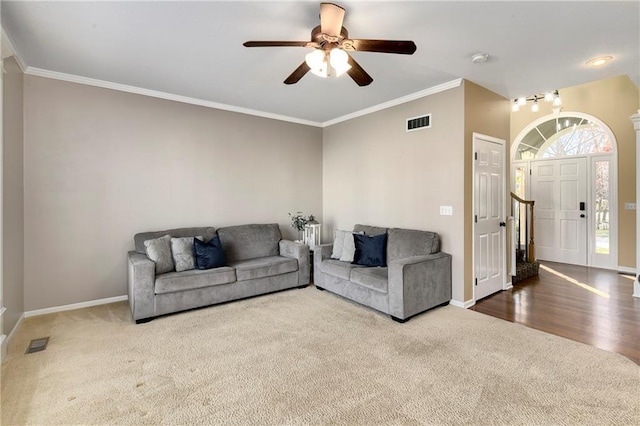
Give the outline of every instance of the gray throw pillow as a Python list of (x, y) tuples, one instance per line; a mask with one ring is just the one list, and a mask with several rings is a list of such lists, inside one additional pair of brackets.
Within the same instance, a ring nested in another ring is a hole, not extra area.
[(343, 244), (342, 253), (340, 257), (340, 261), (353, 262), (355, 254), (355, 244), (353, 234), (363, 235), (364, 234), (361, 230), (360, 232), (350, 232), (345, 235)]
[(194, 248), (194, 238), (202, 241), (202, 236), (195, 236), (197, 237), (191, 237), (171, 238), (171, 250), (176, 272), (178, 272), (195, 269)]
[(345, 238), (346, 237), (353, 239), (352, 234), (356, 233), (357, 234), (363, 234), (363, 231), (355, 232), (343, 230), (334, 230), (334, 239), (331, 257), (333, 259), (341, 260)]
[(339, 260), (342, 254), (343, 247), (344, 243), (344, 239), (346, 234), (351, 234), (350, 231), (339, 230), (335, 230), (334, 235), (333, 248), (331, 256), (332, 259), (337, 259)]
[(156, 239), (146, 240), (144, 244), (146, 252), (148, 258), (155, 262), (155, 270), (156, 274), (161, 274), (174, 270), (174, 264), (171, 252), (171, 235), (166, 235)]

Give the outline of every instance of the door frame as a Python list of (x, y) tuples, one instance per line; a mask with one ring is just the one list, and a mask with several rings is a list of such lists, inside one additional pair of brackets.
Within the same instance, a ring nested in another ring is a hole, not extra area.
[[(618, 226), (619, 222), (618, 187), (618, 143), (614, 133), (608, 125), (598, 118), (590, 114), (573, 111), (548, 114), (533, 121), (520, 131), (511, 143), (509, 157), (510, 162), (509, 181), (510, 187), (515, 183), (515, 167), (524, 166), (526, 170), (527, 182), (525, 189), (526, 199), (531, 199), (531, 161), (536, 159), (515, 159), (519, 143), (532, 129), (544, 122), (554, 118), (577, 117), (589, 120), (602, 128), (609, 135), (614, 151), (608, 154), (599, 153), (580, 155), (587, 158), (587, 189), (588, 207), (587, 256), (587, 266), (619, 271), (625, 268), (618, 265)], [(610, 227), (610, 266), (605, 266), (601, 264), (595, 264), (591, 249), (595, 243), (595, 235), (592, 231), (594, 227), (592, 221), (595, 216), (592, 204), (592, 194), (593, 188), (592, 173), (594, 157), (605, 157), (610, 155), (610, 198), (613, 208), (610, 213), (613, 223)]]
[[(476, 274), (476, 252), (475, 248), (476, 242), (476, 226), (474, 218), (476, 207), (476, 169), (475, 154), (477, 151), (476, 141), (480, 139), (489, 142), (496, 143), (502, 146), (504, 153), (503, 163), (504, 167), (501, 180), (503, 198), (501, 214), (504, 222), (507, 222), (506, 208), (507, 204), (507, 179), (510, 174), (509, 153), (507, 149), (505, 140), (475, 132), (472, 132), (472, 150), (471, 154), (472, 170), (472, 208), (471, 212), (472, 232), (472, 272), (471, 283), (473, 291), (473, 305), (476, 301), (476, 288), (475, 284)], [(501, 255), (501, 265), (503, 276), (502, 290), (506, 290), (512, 288), (512, 282), (510, 276), (507, 275), (507, 264), (506, 231), (506, 227), (501, 227), (501, 237), (503, 249)]]

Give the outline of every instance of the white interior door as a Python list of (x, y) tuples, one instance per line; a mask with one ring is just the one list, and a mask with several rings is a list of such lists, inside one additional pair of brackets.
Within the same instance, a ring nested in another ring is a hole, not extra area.
[(587, 265), (587, 158), (570, 158), (567, 159), (531, 161), (531, 199), (535, 200), (534, 213), (535, 237), (536, 254), (538, 259), (565, 263)]
[(478, 300), (502, 289), (504, 284), (504, 269), (505, 261), (504, 238), (504, 224), (505, 220), (503, 207), (504, 197), (505, 148), (503, 144), (487, 140), (475, 134), (474, 139), (475, 160), (474, 169), (474, 245), (475, 287), (474, 299)]

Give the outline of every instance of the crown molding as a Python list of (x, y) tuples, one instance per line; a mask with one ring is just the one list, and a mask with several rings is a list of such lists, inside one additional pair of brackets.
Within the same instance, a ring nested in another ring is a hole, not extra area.
[(322, 127), (322, 123), (256, 110), (224, 104), (205, 100), (137, 87), (128, 85), (63, 73), (32, 67), (27, 67), (25, 74), (35, 76), (48, 78), (86, 85), (152, 97), (216, 109), (250, 115), (254, 116), (299, 124), (316, 127)]
[(75, 75), (27, 66), (23, 71), (28, 75), (48, 78), (80, 84), (147, 96), (210, 108), (233, 112), (309, 126), (322, 128), (353, 119), (428, 96), (460, 86), (462, 82), (462, 78), (449, 81), (433, 87), (352, 113), (323, 122), (319, 122), (308, 120), (230, 105), (148, 89)]
[(26, 65), (19, 52), (16, 50), (15, 45), (11, 38), (4, 28), (0, 27), (2, 40), (2, 43), (6, 45), (11, 52), (10, 55), (5, 56), (3, 51), (3, 58), (13, 56), (21, 70), (24, 74), (28, 67)]
[(462, 82), (461, 78), (453, 80), (437, 85), (427, 89), (386, 102), (352, 113), (327, 121), (322, 123), (322, 127), (326, 127), (362, 116), (366, 115), (408, 102), (428, 96), (460, 86)]

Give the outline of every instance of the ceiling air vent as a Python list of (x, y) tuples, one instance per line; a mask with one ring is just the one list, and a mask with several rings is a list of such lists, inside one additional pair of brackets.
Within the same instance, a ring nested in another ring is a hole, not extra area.
[(429, 128), (431, 127), (431, 114), (425, 114), (427, 115), (407, 119), (406, 131), (409, 132)]

